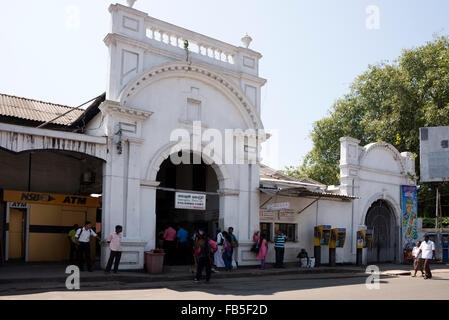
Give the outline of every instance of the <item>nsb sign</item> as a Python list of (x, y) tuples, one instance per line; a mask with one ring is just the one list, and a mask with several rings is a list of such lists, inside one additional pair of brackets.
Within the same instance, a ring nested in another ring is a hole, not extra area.
[(100, 202), (98, 198), (95, 198), (86, 196), (68, 195), (54, 194), (31, 192), (17, 191), (5, 190), (4, 193), (3, 200), (6, 202), (15, 202), (30, 203), (41, 204), (58, 205), (67, 206), (90, 207), (100, 207)]

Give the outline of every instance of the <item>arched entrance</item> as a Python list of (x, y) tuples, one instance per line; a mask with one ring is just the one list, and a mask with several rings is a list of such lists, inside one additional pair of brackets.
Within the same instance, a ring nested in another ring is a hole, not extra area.
[(367, 263), (394, 262), (396, 259), (396, 240), (395, 242), (396, 235), (395, 231), (396, 229), (395, 225), (396, 225), (393, 212), (391, 207), (385, 200), (376, 200), (368, 210), (365, 221), (365, 224), (368, 229), (372, 229), (374, 234), (373, 241), (373, 248), (368, 249), (367, 258)]
[[(170, 226), (176, 230), (180, 226), (189, 232), (187, 250), (193, 247), (192, 238), (194, 231), (200, 229), (208, 233), (213, 237), (217, 233), (219, 222), (220, 201), (218, 191), (219, 187), (219, 183), (216, 172), (212, 166), (207, 164), (199, 157), (194, 161), (195, 154), (189, 152), (190, 161), (176, 165), (172, 162), (169, 156), (161, 165), (157, 176), (157, 180), (160, 184), (156, 193), (156, 247), (163, 247), (162, 236), (165, 229)], [(179, 193), (201, 195), (205, 195), (206, 201), (205, 208), (192, 208), (194, 207), (181, 208), (176, 203), (176, 194), (181, 194)], [(191, 253), (187, 252), (181, 257), (168, 257), (167, 261), (178, 264), (189, 264), (193, 262)]]

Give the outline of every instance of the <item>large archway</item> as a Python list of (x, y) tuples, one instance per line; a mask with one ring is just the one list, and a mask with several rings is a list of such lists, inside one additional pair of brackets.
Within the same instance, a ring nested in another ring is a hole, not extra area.
[[(184, 151), (188, 156), (189, 162), (175, 165), (169, 157), (162, 163), (157, 175), (157, 180), (160, 184), (157, 189), (156, 196), (156, 234), (158, 235), (156, 241), (156, 247), (163, 247), (161, 236), (166, 228), (170, 226), (176, 229), (180, 226), (189, 232), (189, 243), (186, 247), (189, 252), (179, 257), (179, 255), (168, 257), (167, 262), (178, 264), (189, 264), (193, 262), (189, 249), (193, 247), (192, 238), (194, 231), (200, 229), (208, 233), (212, 236), (216, 234), (219, 227), (220, 210), (219, 183), (216, 172), (212, 165), (205, 163), (201, 157), (189, 152)], [(204, 195), (206, 199), (206, 203), (205, 208), (181, 208), (176, 205), (176, 194), (179, 193)], [(172, 255), (177, 253), (170, 252), (167, 254)], [(179, 156), (183, 153), (179, 151)]]
[(366, 215), (365, 224), (368, 229), (372, 229), (374, 234), (372, 248), (368, 249), (367, 258), (367, 263), (395, 262), (396, 258), (397, 244), (395, 240), (396, 238), (396, 225), (393, 210), (386, 200), (378, 200), (373, 202)]

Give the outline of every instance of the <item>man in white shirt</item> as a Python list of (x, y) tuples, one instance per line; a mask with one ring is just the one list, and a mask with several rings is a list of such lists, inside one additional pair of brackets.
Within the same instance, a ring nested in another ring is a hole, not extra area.
[(412, 275), (412, 277), (416, 277), (417, 272), (420, 271), (421, 271), (422, 276), (424, 277), (423, 263), (422, 254), (419, 253), (421, 243), (422, 242), (418, 241), (412, 251), (412, 254), (414, 258), (414, 275)]
[(419, 254), (422, 254), (422, 258), (424, 261), (424, 268), (425, 274), (424, 279), (430, 279), (433, 277), (432, 276), (430, 268), (430, 261), (436, 258), (435, 253), (435, 246), (434, 242), (430, 240), (428, 235), (424, 235), (424, 240), (421, 244), (419, 248)]
[(88, 270), (90, 272), (92, 272), (91, 258), (90, 243), (90, 237), (96, 237), (100, 242), (101, 240), (95, 232), (91, 229), (92, 227), (91, 222), (87, 221), (84, 227), (77, 230), (75, 237), (78, 246), (79, 264), (80, 271), (84, 271), (84, 254), (86, 259)]
[(121, 256), (121, 245), (120, 247), (122, 237), (121, 235), (123, 228), (123, 227), (119, 225), (115, 227), (115, 232), (110, 234), (108, 238), (107, 239), (108, 244), (109, 242), (110, 250), (110, 257), (107, 264), (105, 271), (106, 273), (110, 273), (114, 261), (115, 259), (114, 269), (114, 273), (117, 273), (120, 262)]

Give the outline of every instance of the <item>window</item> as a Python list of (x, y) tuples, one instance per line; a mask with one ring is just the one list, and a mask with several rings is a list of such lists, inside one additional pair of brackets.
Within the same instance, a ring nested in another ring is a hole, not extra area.
[(260, 223), (260, 235), (264, 234), (266, 236), (266, 240), (268, 241), (272, 241), (272, 224), (270, 223)]
[(287, 241), (296, 241), (296, 224), (290, 224), (280, 223), (276, 223), (275, 226), (275, 232), (277, 232), (279, 230), (287, 236)]

